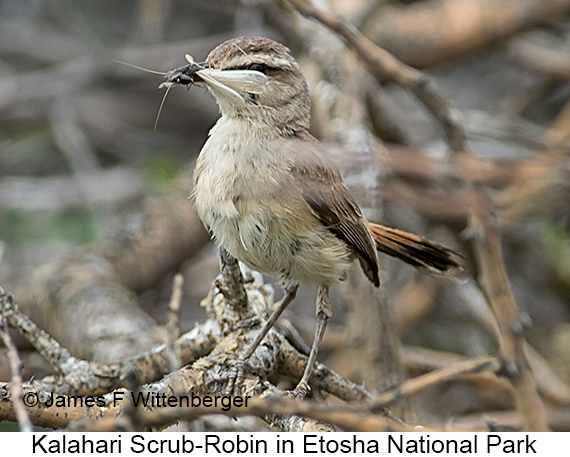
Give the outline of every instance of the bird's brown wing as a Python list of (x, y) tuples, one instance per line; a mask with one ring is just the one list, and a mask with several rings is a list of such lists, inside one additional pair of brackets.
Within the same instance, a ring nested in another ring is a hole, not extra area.
[(322, 222), (324, 226), (340, 239), (346, 242), (356, 253), (366, 275), (375, 285), (379, 286), (379, 266), (375, 243), (368, 229), (359, 207), (344, 183), (338, 170), (326, 155), (320, 151), (320, 144), (315, 140), (304, 141), (299, 138), (290, 171), (296, 186), (316, 217)]

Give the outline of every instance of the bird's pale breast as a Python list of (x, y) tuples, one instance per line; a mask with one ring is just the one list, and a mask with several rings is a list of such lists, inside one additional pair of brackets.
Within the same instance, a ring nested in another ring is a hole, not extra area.
[(343, 277), (352, 259), (352, 251), (336, 237), (315, 217), (295, 186), (288, 172), (290, 165), (286, 156), (258, 151), (261, 146), (275, 152), (279, 147), (272, 147), (272, 140), (250, 139), (236, 134), (235, 126), (221, 121), (215, 126), (201, 152), (196, 166), (194, 196), (197, 212), (218, 243), (236, 258), (254, 269), (277, 278), (286, 286), (306, 282), (330, 285)]

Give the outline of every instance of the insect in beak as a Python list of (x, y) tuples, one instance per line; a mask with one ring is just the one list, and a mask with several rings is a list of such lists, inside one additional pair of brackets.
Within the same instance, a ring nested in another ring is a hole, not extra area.
[(154, 129), (156, 131), (161, 112), (170, 88), (175, 85), (186, 85), (189, 89), (195, 82), (195, 78), (201, 79), (195, 74), (199, 71), (209, 68), (208, 62), (196, 63), (191, 55), (187, 54), (185, 55), (188, 65), (166, 72), (151, 70), (125, 62), (119, 61), (115, 61), (115, 62), (137, 69), (154, 74), (164, 75), (166, 81), (159, 85), (159, 89), (165, 88), (167, 89), (163, 97), (155, 120)]
[(172, 86), (177, 85), (185, 85), (189, 88), (194, 84), (196, 73), (201, 70), (208, 68), (208, 62), (196, 63), (191, 55), (186, 54), (185, 57), (189, 64), (185, 66), (167, 72), (163, 75), (167, 81), (164, 82), (159, 85), (159, 89), (167, 88), (160, 105), (155, 122), (154, 129), (156, 131), (159, 118), (166, 98)]
[(187, 85), (189, 88), (195, 81), (196, 73), (201, 70), (208, 68), (209, 66), (207, 62), (197, 63), (194, 60), (188, 53), (184, 56), (189, 63), (190, 64), (170, 71), (165, 74), (165, 78), (167, 81), (160, 84), (158, 89), (166, 88), (168, 89), (174, 85)]

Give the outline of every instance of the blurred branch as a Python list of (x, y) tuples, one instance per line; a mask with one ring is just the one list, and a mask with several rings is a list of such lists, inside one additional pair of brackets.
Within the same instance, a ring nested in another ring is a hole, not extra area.
[[(570, 389), (552, 369), (539, 353), (526, 342), (525, 351), (535, 382), (540, 393), (547, 403), (562, 407), (570, 405)], [(467, 360), (463, 355), (411, 346), (404, 346), (403, 359), (407, 369), (413, 372), (429, 372), (445, 368)], [(485, 395), (492, 395), (503, 398), (511, 397), (513, 393), (513, 388), (507, 379), (490, 372), (481, 372), (467, 377), (466, 379)]]
[(529, 28), (545, 24), (570, 12), (570, 0), (429, 0), (402, 6), (382, 6), (369, 16), (362, 28), (364, 34), (377, 45), (386, 49), (407, 64), (417, 68), (429, 67), (444, 63), (462, 56), (473, 54), (493, 44)]
[(525, 332), (530, 324), (529, 317), (520, 313), (513, 297), (509, 282), (505, 272), (501, 251), (497, 223), (491, 212), (491, 204), (482, 190), (471, 192), (470, 197), (471, 201), (470, 228), (474, 237), (476, 249), (476, 256), (480, 271), (480, 283), (490, 305), (497, 319), (501, 336), (499, 351), (504, 367), (504, 372), (514, 388), (514, 394), (525, 431), (548, 431), (544, 408), (537, 392), (524, 351)]
[(425, 74), (406, 65), (384, 49), (377, 46), (352, 27), (351, 25), (323, 10), (315, 7), (307, 0), (288, 0), (301, 14), (309, 18), (313, 18), (332, 30), (344, 39), (366, 65), (373, 76), (381, 82), (393, 82), (414, 94), (438, 122), (451, 149), (456, 150), (465, 150), (463, 129), (458, 120), (458, 114), (451, 104), (437, 89), (433, 81)]

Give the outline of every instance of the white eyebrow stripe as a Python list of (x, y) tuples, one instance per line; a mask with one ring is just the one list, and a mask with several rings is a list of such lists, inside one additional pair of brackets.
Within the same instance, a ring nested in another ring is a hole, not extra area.
[(267, 62), (263, 62), (268, 66), (282, 69), (292, 70), (292, 66), (291, 62), (285, 59), (275, 57), (271, 57)]
[(249, 65), (255, 63), (261, 63), (266, 65), (269, 67), (277, 68), (285, 70), (292, 70), (292, 63), (286, 59), (268, 55), (251, 54), (253, 55), (239, 55), (223, 63), (223, 68), (245, 68)]

